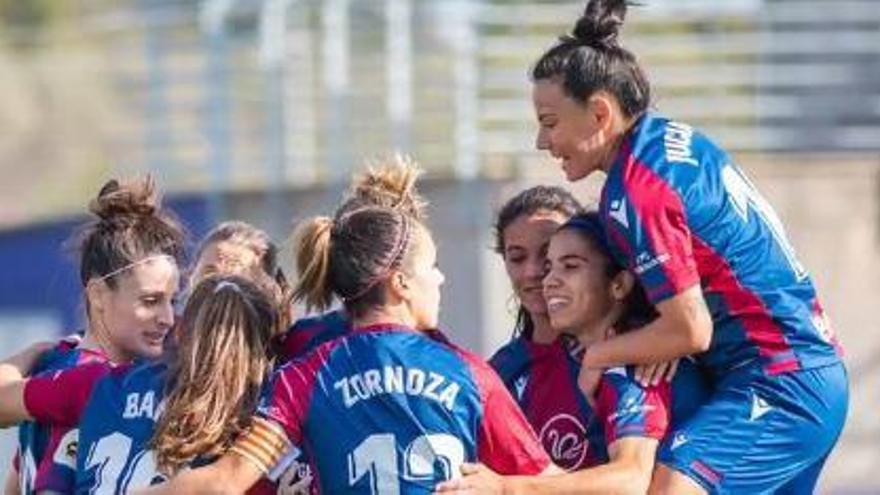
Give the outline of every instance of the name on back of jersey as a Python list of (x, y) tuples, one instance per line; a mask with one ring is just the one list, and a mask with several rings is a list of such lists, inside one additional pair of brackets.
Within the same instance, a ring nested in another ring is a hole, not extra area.
[(417, 368), (408, 368), (401, 366), (385, 366), (380, 369), (371, 369), (345, 377), (334, 383), (334, 388), (341, 393), (344, 405), (349, 408), (360, 402), (385, 394), (402, 394), (421, 397), (439, 403), (448, 410), (452, 410), (457, 396), (461, 388), (459, 384), (438, 373)]
[(691, 147), (692, 143), (693, 129), (688, 125), (676, 122), (670, 121), (667, 125), (664, 137), (664, 146), (667, 161), (671, 163), (682, 163), (697, 166), (699, 165), (698, 161), (693, 157)]
[(155, 421), (160, 414), (165, 402), (157, 403), (154, 391), (148, 391), (143, 393), (131, 393), (126, 396), (125, 407), (123, 414), (123, 419), (132, 419), (147, 418)]

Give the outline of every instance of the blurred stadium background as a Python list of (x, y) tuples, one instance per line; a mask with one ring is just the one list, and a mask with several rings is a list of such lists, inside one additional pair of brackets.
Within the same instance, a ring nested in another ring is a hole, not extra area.
[[(534, 150), (527, 68), (582, 10), (582, 2), (519, 0), (0, 0), (0, 272), (0, 353), (6, 355), (30, 341), (62, 334), (82, 324), (74, 261), (65, 245), (88, 200), (107, 177), (154, 172), (173, 207), (197, 236), (222, 219), (239, 218), (253, 222), (283, 241), (298, 218), (329, 210), (362, 160), (395, 150), (413, 154), (428, 171), (422, 187), (433, 205), (431, 214), (445, 274), (443, 322), (458, 341), (488, 355), (510, 335), (513, 302), (499, 261), (492, 252), (492, 214), (504, 198), (533, 183), (562, 181), (554, 163)], [(874, 314), (880, 294), (880, 0), (651, 0), (631, 12), (622, 41), (644, 61), (655, 88), (658, 109), (700, 127), (733, 152), (781, 215), (805, 263), (811, 269), (847, 350), (854, 391), (847, 430), (823, 477), (823, 493), (880, 493), (876, 467), (880, 461), (880, 324)], [(595, 200), (601, 178), (574, 187), (581, 199)], [(14, 441), (9, 430), (0, 436), (0, 466), (5, 466)]]

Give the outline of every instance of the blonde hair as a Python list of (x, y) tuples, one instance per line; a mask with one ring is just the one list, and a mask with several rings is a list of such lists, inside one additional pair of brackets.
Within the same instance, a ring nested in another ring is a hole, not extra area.
[(337, 218), (347, 212), (370, 206), (376, 206), (394, 209), (406, 214), (413, 218), (421, 221), (425, 220), (425, 209), (428, 203), (419, 193), (416, 187), (417, 181), (423, 172), (415, 160), (405, 155), (396, 154), (386, 158), (369, 162), (366, 171), (354, 177), (346, 199), (336, 212)]
[(151, 442), (160, 472), (171, 475), (199, 456), (219, 456), (231, 446), (237, 436), (250, 426), (251, 417), (257, 405), (263, 383), (273, 364), (270, 351), (272, 338), (287, 326), (286, 311), (282, 310), (283, 300), (277, 286), (266, 278), (251, 280), (238, 276), (210, 276), (201, 281), (190, 296), (182, 318), (179, 349), (169, 368), (165, 408), (158, 422)]
[(334, 291), (327, 281), (331, 256), (331, 232), (335, 226), (345, 223), (346, 217), (354, 212), (366, 209), (379, 209), (392, 210), (419, 222), (424, 221), (427, 202), (417, 191), (416, 184), (422, 172), (417, 163), (407, 156), (396, 154), (387, 158), (370, 162), (366, 171), (354, 177), (346, 198), (336, 211), (334, 217), (316, 217), (298, 227), (294, 232), (294, 256), (299, 279), (293, 290), (293, 300), (304, 303), (307, 309), (323, 311), (330, 307), (334, 298)]

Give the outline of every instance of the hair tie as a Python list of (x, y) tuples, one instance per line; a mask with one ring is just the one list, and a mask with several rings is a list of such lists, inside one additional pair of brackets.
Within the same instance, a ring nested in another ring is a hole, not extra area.
[(124, 272), (135, 267), (158, 259), (165, 258), (170, 260), (176, 264), (176, 260), (171, 255), (165, 254), (157, 254), (155, 255), (151, 255), (130, 263), (110, 272), (99, 277), (90, 279), (86, 285), (87, 286), (95, 282), (102, 281)]
[(214, 287), (213, 294), (217, 294), (221, 291), (228, 288), (232, 290), (237, 293), (242, 294), (242, 291), (240, 287), (237, 283), (227, 280), (222, 280)]

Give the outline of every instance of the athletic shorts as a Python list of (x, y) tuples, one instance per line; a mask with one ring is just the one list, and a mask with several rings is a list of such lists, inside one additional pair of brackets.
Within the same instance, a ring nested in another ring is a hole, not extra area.
[(709, 401), (690, 418), (665, 438), (658, 453), (658, 461), (668, 467), (686, 475), (712, 494), (758, 494), (769, 493), (808, 494), (812, 493), (825, 460), (837, 441), (845, 422), (849, 398), (847, 373), (842, 363), (768, 377), (759, 367), (737, 370), (717, 383), (716, 389)]

